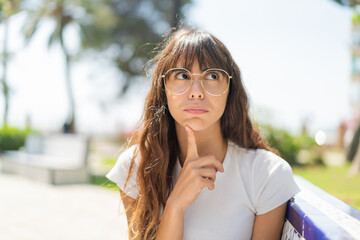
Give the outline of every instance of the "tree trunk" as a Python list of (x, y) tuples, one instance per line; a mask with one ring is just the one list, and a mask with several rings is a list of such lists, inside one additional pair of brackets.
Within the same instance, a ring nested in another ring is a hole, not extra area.
[(4, 127), (7, 126), (8, 113), (9, 105), (9, 88), (7, 82), (7, 68), (8, 54), (7, 50), (8, 34), (8, 27), (9, 29), (8, 22), (9, 17), (5, 17), (3, 21), (4, 25), (4, 34), (3, 53), (3, 63), (2, 61), (3, 69), (3, 75), (1, 81), (2, 88), (4, 99), (4, 106), (3, 125)]
[(349, 171), (349, 174), (352, 176), (360, 174), (360, 121), (357, 129), (354, 134), (347, 156), (348, 160), (352, 161), (352, 164)]
[(354, 176), (360, 174), (360, 144), (357, 149), (357, 151), (354, 157), (352, 164), (350, 168), (349, 173), (350, 176)]
[(181, 0), (173, 0), (173, 12), (172, 27), (178, 28), (177, 27), (179, 26), (181, 19)]
[(68, 96), (69, 102), (70, 111), (68, 119), (66, 123), (67, 127), (67, 131), (64, 131), (70, 133), (75, 133), (75, 103), (73, 95), (72, 87), (71, 82), (71, 76), (70, 59), (70, 55), (69, 55), (63, 40), (62, 30), (61, 33), (60, 39), (61, 45), (65, 58), (65, 69), (66, 73), (65, 77)]
[(347, 160), (351, 162), (354, 158), (359, 148), (360, 140), (360, 122), (359, 120), (359, 124), (356, 131), (355, 132), (352, 140), (348, 150), (347, 153)]

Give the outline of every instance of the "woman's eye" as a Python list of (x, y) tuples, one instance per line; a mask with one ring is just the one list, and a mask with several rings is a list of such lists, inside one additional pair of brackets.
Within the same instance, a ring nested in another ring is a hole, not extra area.
[(191, 78), (187, 75), (189, 74), (184, 73), (180, 73), (176, 75), (176, 79), (181, 80), (187, 80)]
[(206, 79), (209, 80), (218, 80), (218, 75), (215, 73), (210, 73), (206, 75)]

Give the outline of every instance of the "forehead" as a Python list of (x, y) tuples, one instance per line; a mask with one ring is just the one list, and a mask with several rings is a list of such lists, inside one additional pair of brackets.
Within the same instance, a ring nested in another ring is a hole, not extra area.
[(196, 59), (195, 59), (190, 62), (186, 62), (183, 58), (179, 60), (175, 65), (176, 68), (183, 68), (187, 69), (191, 71), (198, 70), (205, 70), (205, 69), (200, 69), (200, 68), (199, 63), (200, 62)]
[(219, 68), (219, 66), (218, 65), (213, 63), (214, 64), (209, 63), (209, 61), (199, 61), (197, 57), (190, 59), (186, 59), (183, 57), (182, 57), (175, 63), (174, 67), (177, 68), (183, 68), (187, 69), (191, 71), (198, 70), (204, 71), (210, 68)]
[(225, 70), (229, 70), (228, 63), (225, 51), (222, 47), (222, 45), (216, 42), (209, 36), (204, 36), (201, 34), (198, 36), (190, 36), (182, 38), (177, 39), (174, 44), (169, 51), (166, 58), (164, 71), (166, 71), (171, 68), (185, 68), (191, 70), (196, 65), (198, 65), (200, 70), (203, 71), (210, 68), (220, 68)]

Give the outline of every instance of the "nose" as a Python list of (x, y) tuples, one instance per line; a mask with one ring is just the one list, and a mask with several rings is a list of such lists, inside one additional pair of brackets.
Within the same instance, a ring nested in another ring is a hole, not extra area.
[(202, 86), (199, 79), (197, 79), (193, 78), (192, 85), (190, 86), (189, 97), (191, 99), (202, 99), (204, 98), (204, 94)]

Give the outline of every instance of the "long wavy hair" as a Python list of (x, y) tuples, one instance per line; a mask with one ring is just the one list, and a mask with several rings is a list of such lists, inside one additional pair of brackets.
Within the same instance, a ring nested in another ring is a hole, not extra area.
[(146, 99), (142, 120), (136, 133), (136, 139), (132, 138), (131, 142), (137, 144), (137, 149), (131, 162), (126, 182), (129, 178), (136, 157), (140, 157), (137, 169), (137, 185), (139, 194), (134, 205), (129, 207), (133, 213), (130, 221), (129, 228), (135, 239), (155, 239), (160, 220), (160, 210), (164, 208), (168, 197), (173, 187), (173, 171), (179, 153), (179, 149), (174, 120), (167, 107), (167, 100), (163, 81), (161, 76), (169, 69), (175, 66), (180, 59), (185, 61), (185, 68), (190, 69), (195, 59), (198, 60), (201, 69), (214, 68), (220, 68), (225, 70), (232, 76), (225, 110), (221, 118), (221, 130), (223, 137), (246, 149), (266, 149), (274, 152), (265, 142), (259, 133), (254, 127), (249, 116), (249, 102), (247, 94), (242, 83), (240, 70), (226, 47), (215, 37), (207, 32), (193, 29), (180, 28), (165, 39), (158, 53), (150, 62), (156, 64), (152, 78), (152, 85)]

